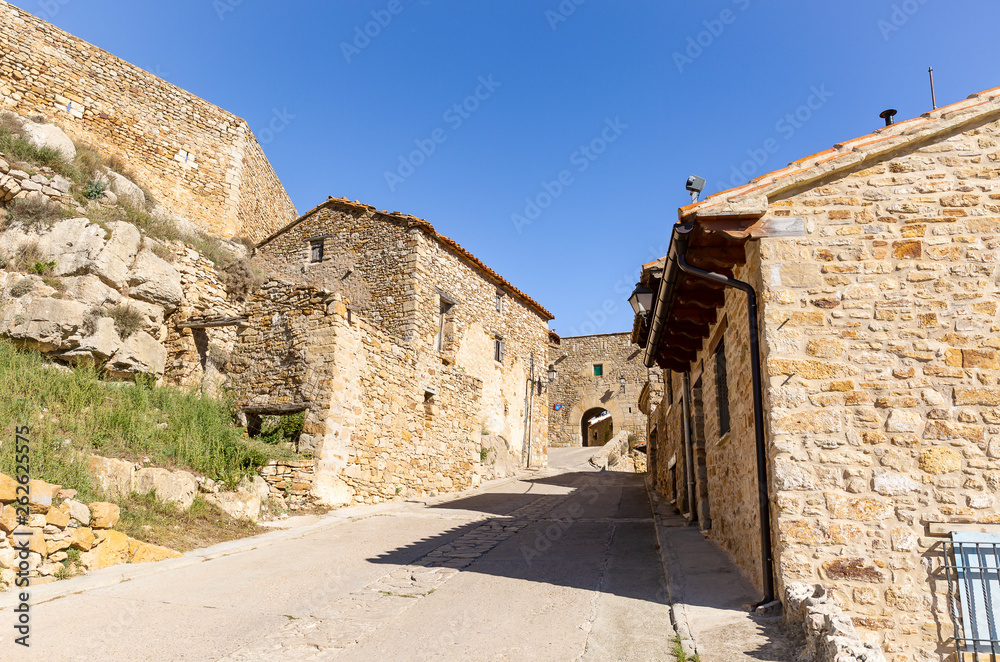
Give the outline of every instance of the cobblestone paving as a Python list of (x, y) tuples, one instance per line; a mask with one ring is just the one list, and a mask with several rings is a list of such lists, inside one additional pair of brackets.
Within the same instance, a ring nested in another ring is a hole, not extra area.
[(393, 571), (364, 587), (326, 605), (322, 605), (323, 588), (319, 587), (310, 598), (317, 605), (309, 617), (291, 620), (286, 626), (255, 643), (223, 658), (218, 662), (298, 662), (335, 659), (339, 653), (368, 637), (387, 621), (414, 605), (492, 549), (559, 505), (561, 499), (543, 495), (513, 511), (507, 516), (490, 518), (484, 523), (454, 540), (433, 550), (414, 562)]

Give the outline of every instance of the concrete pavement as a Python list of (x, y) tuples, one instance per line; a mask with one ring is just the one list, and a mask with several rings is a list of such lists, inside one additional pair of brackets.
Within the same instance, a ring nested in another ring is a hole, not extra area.
[(590, 471), (585, 450), (562, 454), (554, 448), (549, 459), (554, 468), (446, 500), (344, 509), (304, 527), (225, 545), (152, 566), (135, 566), (32, 589), (31, 650), (13, 645), (10, 595), (0, 599), (0, 658), (69, 662), (89, 660), (333, 660), (671, 660), (673, 632), (652, 514), (641, 475)]

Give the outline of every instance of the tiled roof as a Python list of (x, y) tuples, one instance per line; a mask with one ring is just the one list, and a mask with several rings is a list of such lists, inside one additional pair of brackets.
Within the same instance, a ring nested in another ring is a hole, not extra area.
[(332, 203), (377, 214), (391, 220), (404, 222), (412, 227), (416, 227), (445, 247), (451, 250), (490, 280), (521, 300), (547, 321), (555, 318), (551, 313), (496, 272), (451, 238), (438, 233), (428, 221), (408, 214), (378, 210), (373, 206), (343, 198), (331, 198), (305, 213), (302, 216), (257, 244), (259, 248), (290, 229), (320, 209)]
[(930, 143), (943, 134), (957, 132), (965, 125), (983, 121), (990, 115), (1000, 115), (1000, 86), (971, 95), (965, 100), (927, 112), (917, 118), (903, 121), (881, 128), (870, 134), (836, 144), (832, 148), (794, 161), (784, 168), (757, 177), (745, 185), (714, 194), (699, 202), (679, 208), (678, 214), (681, 221), (696, 217), (711, 217), (720, 212), (726, 213), (728, 208), (739, 208), (740, 203), (763, 197), (772, 198), (785, 191), (806, 187), (816, 181), (865, 163), (881, 160), (897, 153), (905, 146), (919, 147), (922, 143)]

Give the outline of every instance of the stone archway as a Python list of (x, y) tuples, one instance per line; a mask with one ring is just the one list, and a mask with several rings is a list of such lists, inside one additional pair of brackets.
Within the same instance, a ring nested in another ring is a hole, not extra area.
[(574, 430), (575, 443), (572, 445), (580, 447), (586, 446), (586, 442), (581, 431), (585, 415), (593, 410), (609, 412), (617, 430), (621, 429), (622, 423), (625, 419), (621, 406), (616, 399), (611, 399), (604, 403), (599, 395), (593, 395), (582, 398), (574, 404), (568, 415), (568, 422), (571, 430)]
[(580, 427), (580, 432), (584, 446), (602, 446), (612, 437), (614, 429), (614, 420), (609, 411), (602, 407), (595, 407), (585, 412), (582, 416)]

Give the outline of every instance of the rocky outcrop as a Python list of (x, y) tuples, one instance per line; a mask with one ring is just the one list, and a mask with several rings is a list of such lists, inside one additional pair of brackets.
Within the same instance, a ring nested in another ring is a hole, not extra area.
[(210, 493), (205, 495), (205, 500), (228, 514), (235, 519), (257, 521), (261, 510), (261, 499), (259, 495), (241, 489), (236, 492), (228, 492)]
[(76, 148), (69, 136), (56, 125), (47, 123), (38, 123), (25, 119), (21, 119), (22, 129), (31, 143), (37, 147), (55, 149), (67, 161), (72, 161), (76, 156)]
[(134, 488), (136, 471), (134, 463), (123, 460), (102, 457), (91, 454), (88, 458), (88, 469), (102, 491), (109, 496), (126, 496), (132, 492)]
[(624, 470), (623, 463), (623, 458), (628, 457), (629, 451), (628, 431), (620, 431), (609, 441), (593, 456), (589, 460), (590, 464), (596, 468), (603, 470)]
[(145, 494), (154, 491), (158, 500), (175, 504), (183, 510), (189, 509), (198, 490), (198, 485), (194, 475), (185, 471), (170, 471), (160, 468), (146, 468), (135, 471), (134, 491), (141, 494)]
[(481, 436), (481, 448), (482, 480), (489, 480), (510, 477), (518, 473), (519, 465), (511, 456), (509, 444), (502, 436), (491, 434)]
[(99, 174), (96, 179), (106, 184), (109, 191), (115, 196), (116, 202), (123, 203), (136, 208), (143, 208), (146, 203), (146, 198), (144, 193), (140, 187), (126, 177), (108, 168), (104, 168), (103, 174)]
[(34, 298), (26, 296), (19, 299), (0, 315), (0, 332), (23, 345), (44, 352), (52, 352), (68, 349), (72, 346), (71, 339), (79, 334), (87, 308), (82, 304), (73, 301), (49, 298)]
[(146, 249), (139, 253), (128, 275), (129, 295), (134, 298), (163, 307), (166, 312), (171, 312), (177, 308), (183, 297), (180, 274), (170, 264), (158, 257), (150, 250)]
[(163, 377), (166, 361), (166, 350), (163, 345), (144, 331), (139, 331), (130, 335), (122, 344), (105, 366), (105, 369), (110, 376), (118, 378), (126, 378), (138, 374), (144, 374), (153, 375), (158, 379)]
[(110, 286), (120, 290), (125, 287), (130, 268), (138, 254), (141, 242), (141, 235), (137, 228), (128, 223), (120, 222), (114, 222), (107, 225), (111, 232), (111, 236), (95, 259), (90, 267), (90, 271)]

